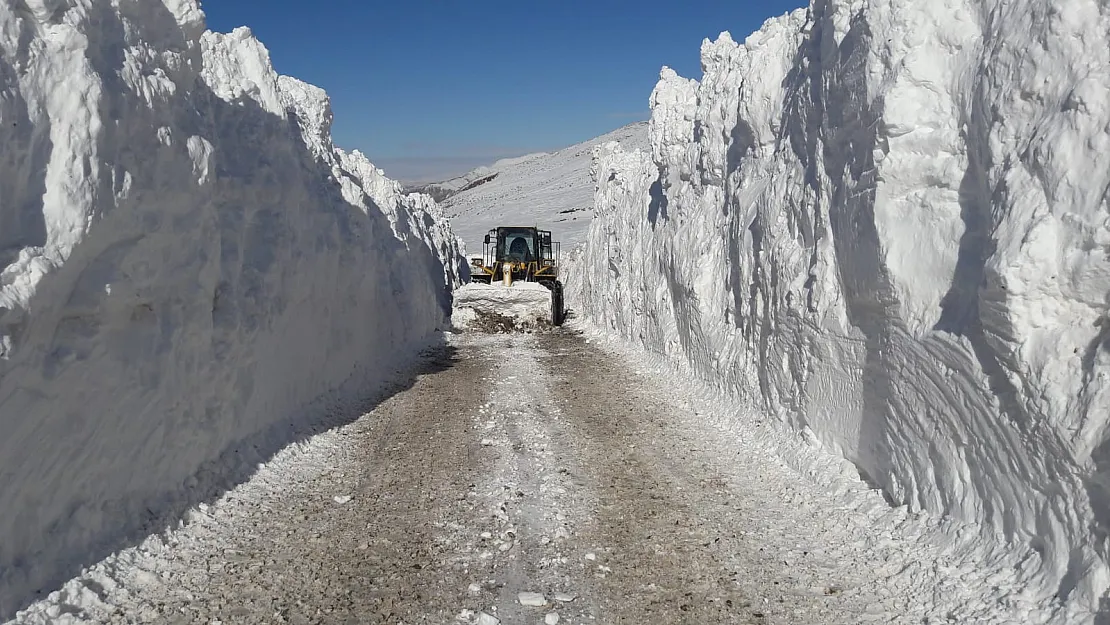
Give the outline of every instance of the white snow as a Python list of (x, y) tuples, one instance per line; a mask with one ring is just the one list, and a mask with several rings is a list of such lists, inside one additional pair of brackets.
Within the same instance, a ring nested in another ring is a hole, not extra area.
[(495, 175), (505, 168), (522, 163), (535, 158), (550, 156), (545, 152), (537, 152), (514, 157), (500, 159), (491, 164), (478, 167), (466, 173), (444, 181), (428, 183), (419, 187), (434, 196), (442, 195), (446, 197), (485, 183), (491, 175)]
[(702, 46), (703, 80), (684, 80), (666, 67), (651, 97), (650, 151), (628, 150), (612, 142), (598, 148), (594, 168), (597, 213), (577, 268), (567, 272), (570, 307), (594, 325), (681, 365), (732, 398), (762, 407), (787, 428), (853, 463), (864, 478), (883, 489), (896, 504), (978, 526), (980, 538), (1036, 551), (1028, 592), (1034, 600), (1066, 602), (1065, 623), (1089, 620), (1110, 585), (1110, 392), (1107, 294), (1110, 290), (1107, 148), (1110, 144), (1110, 21), (1096, 0), (1016, 1), (1002, 5), (964, 0), (888, 2), (825, 1), (770, 21), (740, 45), (726, 34)]
[(425, 196), (405, 196), (357, 153), (345, 154), (331, 145), (331, 110), (325, 92), (274, 72), (265, 48), (245, 27), (228, 34), (207, 32), (196, 0), (137, 2), (28, 0), (0, 5), (0, 227), (0, 492), (0, 618), (128, 539), (157, 529), (152, 523), (247, 476), (258, 464), (317, 420), (330, 404), (371, 387), (446, 324), (452, 288), (465, 268), (441, 211)]
[(647, 146), (647, 122), (636, 122), (596, 138), (549, 154), (543, 153), (503, 160), (448, 183), (444, 190), (450, 194), (442, 203), (456, 233), (465, 242), (468, 252), (481, 253), (483, 236), (491, 229), (501, 226), (538, 226), (552, 231), (554, 240), (561, 242), (565, 251), (582, 242), (589, 224), (593, 200), (593, 184), (590, 178), (591, 159), (595, 147), (613, 140), (630, 150)]
[(518, 595), (518, 601), (522, 606), (537, 607), (541, 607), (546, 605), (547, 601), (543, 594), (534, 592), (520, 592)]
[(456, 327), (466, 328), (484, 320), (490, 313), (510, 320), (516, 327), (527, 328), (549, 323), (551, 318), (551, 291), (539, 283), (518, 281), (507, 287), (498, 282), (491, 284), (472, 282), (460, 286), (454, 293), (454, 309), (452, 321)]

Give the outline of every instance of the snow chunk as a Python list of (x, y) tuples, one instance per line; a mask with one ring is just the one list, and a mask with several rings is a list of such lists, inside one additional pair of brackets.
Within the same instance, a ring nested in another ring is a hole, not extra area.
[(543, 594), (532, 592), (520, 592), (518, 595), (518, 601), (522, 606), (537, 607), (541, 607), (547, 604), (547, 601)]
[(455, 290), (454, 311), (454, 323), (460, 327), (471, 327), (492, 316), (503, 319), (518, 327), (533, 327), (549, 323), (551, 316), (551, 291), (542, 285), (531, 282), (516, 282), (510, 287), (505, 287), (499, 283), (489, 284), (470, 282)]

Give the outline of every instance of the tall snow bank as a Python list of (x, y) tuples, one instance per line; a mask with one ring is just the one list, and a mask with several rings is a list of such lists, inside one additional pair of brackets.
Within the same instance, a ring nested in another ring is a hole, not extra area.
[(0, 5), (0, 432), (0, 618), (139, 531), (148, 531), (151, 520), (180, 509), (248, 471), (334, 399), (367, 390), (445, 324), (463, 261), (443, 215), (428, 197), (403, 195), (360, 155), (337, 151), (330, 139), (331, 108), (323, 91), (274, 73), (264, 46), (244, 28), (227, 35), (207, 32), (196, 0), (24, 0)]
[(1110, 187), (1110, 18), (1097, 0), (1016, 0), (1012, 2), (815, 0), (810, 7), (771, 21), (740, 45), (726, 34), (702, 47), (704, 77), (699, 84), (665, 68), (652, 96), (651, 154), (604, 146), (595, 154), (596, 216), (569, 289), (572, 302), (591, 322), (663, 354), (740, 398), (758, 402), (795, 430), (811, 429), (825, 446), (849, 459), (899, 504), (982, 525), (983, 533), (1034, 549), (1041, 560), (1027, 564), (1040, 597), (1065, 600), (1076, 619), (1110, 586), (1108, 534), (1110, 527), (1110, 317), (1110, 222), (1106, 190)]

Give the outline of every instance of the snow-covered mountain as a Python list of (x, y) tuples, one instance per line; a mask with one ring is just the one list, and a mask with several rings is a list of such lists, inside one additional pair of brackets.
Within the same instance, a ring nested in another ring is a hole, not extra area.
[(551, 153), (541, 153), (503, 160), (449, 181), (424, 187), (424, 191), (440, 198), (454, 230), (465, 242), (468, 253), (481, 252), (483, 236), (492, 228), (502, 225), (535, 225), (552, 230), (554, 237), (567, 249), (582, 242), (589, 224), (593, 201), (594, 186), (590, 173), (593, 150), (598, 145), (615, 142), (627, 149), (633, 150), (647, 147), (648, 122), (637, 122), (588, 141)]
[(461, 255), (441, 211), (428, 197), (406, 196), (358, 153), (346, 154), (331, 145), (328, 97), (319, 89), (274, 73), (263, 45), (244, 28), (229, 34), (208, 33), (197, 0), (168, 0), (147, 2), (22, 0), (0, 5), (0, 378), (0, 617), (118, 545), (122, 538), (155, 529), (149, 525), (243, 476), (321, 417), (332, 401), (373, 387), (444, 325)]
[(704, 78), (696, 83), (665, 69), (651, 97), (650, 151), (602, 146), (595, 165), (598, 212), (569, 292), (573, 304), (589, 321), (666, 356), (733, 396), (748, 399), (852, 462), (899, 505), (980, 525), (982, 534), (1034, 553), (1021, 566), (1039, 600), (1067, 603), (1059, 622), (1088, 622), (1110, 585), (1110, 254), (1110, 159), (1110, 16), (1097, 0), (1016, 0), (1012, 2), (813, 0), (810, 7), (770, 21), (739, 45), (726, 34), (702, 47)]
[(534, 158), (549, 156), (549, 153), (541, 152), (497, 160), (493, 164), (480, 166), (462, 175), (454, 177), (444, 181), (413, 185), (409, 190), (428, 195), (438, 202), (442, 202), (454, 195), (481, 185), (495, 178), (501, 170)]

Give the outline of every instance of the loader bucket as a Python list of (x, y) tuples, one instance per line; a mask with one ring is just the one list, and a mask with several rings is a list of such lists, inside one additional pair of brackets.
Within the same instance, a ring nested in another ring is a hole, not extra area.
[(528, 329), (561, 324), (563, 319), (562, 288), (553, 289), (536, 282), (516, 282), (506, 287), (501, 281), (488, 284), (471, 282), (457, 289), (454, 294), (453, 325), (463, 328), (510, 331)]

